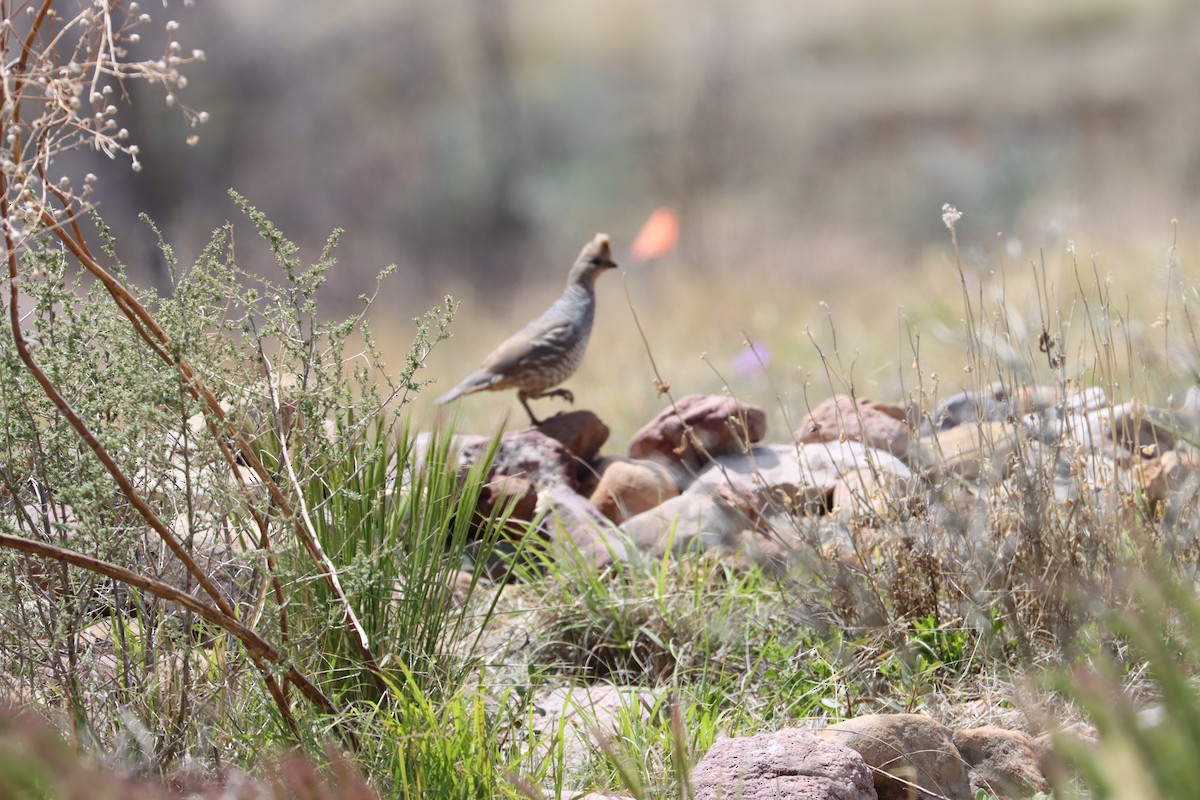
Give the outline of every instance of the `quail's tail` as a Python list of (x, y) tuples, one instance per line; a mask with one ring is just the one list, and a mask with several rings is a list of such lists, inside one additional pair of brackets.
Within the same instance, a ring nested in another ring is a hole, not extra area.
[(493, 376), (489, 373), (478, 371), (468, 377), (454, 389), (437, 399), (436, 404), (441, 405), (451, 402), (462, 396), (483, 390), (492, 382)]

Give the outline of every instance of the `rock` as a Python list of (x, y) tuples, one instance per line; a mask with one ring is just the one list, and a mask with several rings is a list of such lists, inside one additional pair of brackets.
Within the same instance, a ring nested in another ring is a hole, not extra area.
[(703, 469), (683, 494), (626, 520), (622, 525), (640, 551), (659, 556), (666, 552), (700, 551), (721, 547), (744, 553), (757, 563), (776, 565), (787, 560), (787, 548), (771, 538), (788, 527), (786, 516), (827, 512), (840, 480), (857, 487), (857, 496), (879, 504), (904, 492), (912, 475), (906, 466), (892, 455), (854, 442), (833, 442), (796, 446), (755, 446), (747, 454), (722, 456)]
[(699, 483), (695, 487), (659, 506), (625, 520), (622, 527), (637, 551), (658, 558), (669, 552), (675, 555), (713, 551), (726, 551), (741, 561), (747, 560), (777, 570), (786, 565), (791, 556), (790, 538), (779, 533), (792, 527), (786, 516), (756, 495), (731, 486)]
[(653, 558), (658, 558), (669, 552), (674, 555), (719, 551), (731, 557), (735, 566), (758, 565), (775, 574), (784, 574), (791, 561), (796, 541), (791, 520), (784, 514), (772, 509), (763, 509), (755, 500), (726, 485), (719, 485), (688, 492), (627, 520), (621, 526), (637, 550)]
[(726, 483), (755, 496), (762, 505), (771, 505), (794, 512), (823, 512), (829, 508), (836, 485), (843, 476), (860, 471), (883, 473), (892, 477), (898, 486), (905, 486), (911, 477), (909, 468), (890, 454), (870, 448), (858, 442), (835, 442), (793, 446), (777, 445), (753, 447), (747, 454), (723, 456), (699, 473), (695, 482), (688, 491), (698, 490), (699, 485)]
[(1155, 457), (1175, 448), (1180, 443), (1175, 431), (1179, 429), (1179, 421), (1166, 411), (1152, 407), (1147, 407), (1137, 401), (1124, 403), (1113, 408), (1111, 415), (1103, 417), (1108, 435), (1115, 443), (1131, 452), (1134, 456), (1144, 459)]
[[(409, 490), (415, 473), (425, 468), (428, 461), (442, 458), (441, 448), (446, 448), (446, 459), (463, 470), (470, 466), (487, 447), (490, 440), (486, 437), (472, 434), (456, 434), (452, 436), (443, 432), (422, 432), (413, 437), (404, 468), (400, 472), (398, 486), (389, 487), (393, 492), (397, 491), (404, 492)], [(397, 443), (403, 447), (405, 443), (401, 438)]]
[[(500, 475), (526, 478), (540, 490), (558, 486), (563, 486), (573, 489), (577, 486), (575, 457), (562, 443), (536, 430), (524, 430), (505, 433), (502, 438), (488, 478)], [(463, 443), (458, 456), (459, 464), (464, 467), (471, 465), (485, 453), (490, 440), (480, 437)]]
[(864, 399), (855, 400), (845, 395), (837, 395), (822, 402), (807, 415), (795, 433), (795, 440), (800, 444), (854, 440), (901, 457), (907, 453), (910, 438), (906, 412), (902, 407), (875, 403)]
[(477, 582), (471, 573), (463, 570), (456, 570), (450, 577), (451, 601), (456, 608), (460, 608), (467, 603)]
[(604, 460), (599, 482), (590, 498), (593, 505), (603, 514), (615, 523), (620, 524), (630, 517), (656, 507), (666, 500), (679, 495), (679, 490), (671, 471), (659, 462), (613, 458)]
[(1050, 785), (1042, 772), (1040, 760), (1033, 740), (1023, 732), (1006, 730), (992, 725), (977, 728), (958, 730), (953, 735), (953, 740), (968, 767), (969, 784), (973, 796), (981, 789), (998, 798), (1026, 798), (1038, 792), (1050, 792)]
[[(225, 519), (198, 512), (191, 517), (180, 513), (170, 524), (172, 533), (184, 548), (189, 551), (194, 562), (234, 605), (253, 600), (258, 572), (257, 557), (253, 556), (257, 543), (249, 532), (239, 535), (229, 527)], [(156, 532), (146, 529), (141, 556), (141, 571), (185, 591), (194, 591), (195, 579), (180, 560), (174, 556)]]
[(607, 425), (593, 412), (586, 410), (578, 410), (558, 414), (543, 421), (535, 430), (560, 442), (573, 454), (585, 464), (592, 463), (609, 436), (610, 431)]
[(746, 737), (718, 739), (694, 768), (691, 777), (693, 800), (713, 800), (731, 798), (747, 800), (874, 800), (876, 794), (868, 767), (856, 752), (833, 741), (823, 740), (802, 729), (786, 728), (775, 732)]
[(1055, 499), (1065, 507), (1081, 504), (1099, 504), (1104, 507), (1120, 497), (1131, 496), (1146, 491), (1146, 501), (1154, 507), (1151, 495), (1142, 482), (1154, 475), (1160, 463), (1158, 459), (1130, 464), (1128, 460), (1123, 464), (1106, 454), (1083, 447), (1072, 441), (1066, 441), (1058, 445), (1030, 441), (1023, 447), (1019, 459), (1015, 458), (1011, 462), (1018, 467), (1005, 481), (1006, 490), (1023, 496), (1032, 487), (1036, 490), (1047, 485), (1052, 489)]
[(692, 395), (683, 398), (661, 412), (634, 435), (630, 443), (628, 455), (634, 459), (648, 459), (695, 467), (716, 456), (744, 451), (749, 445), (761, 440), (766, 430), (766, 415), (761, 407), (740, 403), (729, 397), (718, 395)]
[(1078, 447), (1112, 457), (1123, 463), (1153, 458), (1179, 445), (1177, 431), (1189, 429), (1189, 416), (1185, 411), (1175, 412), (1146, 406), (1137, 400), (1110, 407), (1107, 398), (1101, 389), (1091, 389), (1069, 396), (1061, 406), (1054, 406), (1028, 416), (1023, 420), (1030, 435), (1046, 443), (1058, 443), (1068, 439)]
[(953, 474), (969, 481), (984, 480), (997, 480), (1005, 475), (1012, 466), (1011, 459), (1024, 440), (1023, 434), (1012, 423), (1001, 421), (988, 421), (976, 424), (959, 425), (915, 440), (910, 455), (910, 462), (936, 474)]
[(910, 469), (896, 457), (886, 452), (870, 447), (858, 442), (827, 442), (816, 444), (807, 444), (798, 448), (796, 458), (809, 472), (814, 474), (831, 472), (840, 476), (853, 471), (878, 471), (892, 476), (900, 482), (906, 483), (913, 477)]
[(507, 475), (497, 475), (482, 486), (476, 509), (480, 518), (487, 519), (504, 512), (513, 503), (509, 519), (513, 521), (531, 522), (536, 514), (537, 490), (532, 482), (522, 477)]
[(722, 545), (731, 557), (734, 566), (741, 567), (755, 565), (763, 569), (766, 574), (782, 578), (788, 575), (800, 542), (794, 528), (794, 522), (784, 515), (771, 513), (763, 518), (756, 529), (745, 529), (731, 536), (727, 536)]
[(875, 520), (892, 518), (901, 505), (907, 489), (907, 481), (894, 473), (868, 469), (858, 469), (841, 473), (834, 486), (831, 505), (832, 512), (849, 521)]
[(1033, 740), (1033, 745), (1044, 772), (1054, 767), (1063, 768), (1055, 752), (1056, 744), (1064, 742), (1073, 749), (1079, 751), (1093, 750), (1100, 744), (1099, 731), (1093, 726), (1085, 722), (1074, 722), (1058, 730), (1043, 733)]
[(666, 553), (702, 552), (710, 549), (735, 546), (741, 533), (755, 528), (755, 515), (720, 500), (715, 485), (703, 485), (702, 488), (668, 500), (659, 506), (625, 520), (621, 527), (637, 550), (656, 558)]
[(627, 561), (630, 555), (630, 546), (628, 536), (603, 515), (585, 498), (565, 486), (559, 485), (550, 487), (539, 495), (539, 510), (546, 510), (539, 529), (550, 542), (551, 551), (559, 558), (581, 558), (592, 567), (602, 568), (616, 561)]
[(745, 454), (733, 454), (719, 457), (698, 474), (695, 481), (685, 493), (710, 492), (714, 486), (729, 485), (746, 497), (755, 497), (760, 506), (774, 506), (800, 513), (826, 510), (837, 478), (837, 474), (818, 458), (818, 469), (810, 469), (805, 452), (808, 447), (824, 448), (824, 445), (768, 445), (755, 447)]
[(1134, 401), (1111, 407), (1104, 407), (1083, 413), (1075, 413), (1065, 416), (1061, 427), (1063, 436), (1068, 437), (1085, 449), (1111, 456), (1124, 464), (1155, 457), (1174, 448), (1179, 441), (1171, 429), (1175, 426), (1167, 412), (1146, 407), (1139, 402)]
[[(1058, 401), (1058, 391), (1052, 387), (1040, 386), (1019, 387), (1011, 391), (1002, 384), (995, 383), (981, 391), (967, 390), (947, 398), (936, 406), (930, 420), (921, 425), (922, 436), (970, 423), (981, 422), (1005, 422), (1030, 414), (1037, 413), (1054, 406)], [(1081, 406), (1096, 402), (1096, 398), (1088, 392), (1073, 396)]]
[[(873, 772), (875, 789), (880, 800), (907, 800), (914, 797), (944, 796), (953, 800), (969, 800), (972, 796), (966, 767), (956, 747), (950, 730), (926, 716), (915, 714), (863, 715), (828, 727), (819, 734), (823, 738), (840, 743), (858, 752)], [(914, 795), (914, 784), (928, 793)]]
[(652, 711), (660, 705), (660, 695), (647, 689), (601, 683), (590, 685), (563, 687), (540, 691), (534, 698), (533, 733), (539, 743), (535, 752), (537, 758), (557, 757), (554, 748), (560, 733), (562, 738), (562, 768), (568, 772), (581, 772), (598, 750), (603, 737), (613, 739), (620, 735), (623, 716), (647, 721)]
[(1146, 500), (1152, 511), (1157, 513), (1161, 510), (1165, 514), (1178, 516), (1181, 510), (1189, 505), (1200, 489), (1200, 464), (1185, 454), (1175, 451), (1167, 451), (1158, 458), (1141, 464), (1141, 482), (1144, 488)]

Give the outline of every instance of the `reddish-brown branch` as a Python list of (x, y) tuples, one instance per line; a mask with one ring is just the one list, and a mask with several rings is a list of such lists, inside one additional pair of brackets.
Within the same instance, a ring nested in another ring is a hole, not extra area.
[[(284, 666), (289, 680), (319, 708), (326, 713), (335, 714), (336, 709), (328, 697), (278, 651), (249, 628), (217, 608), (202, 602), (191, 595), (170, 585), (115, 564), (68, 549), (14, 535), (0, 533), (0, 546), (78, 567), (140, 589), (164, 600), (175, 603), (234, 636), (243, 644), (254, 663), (270, 678), (266, 663)], [(290, 712), (285, 705), (280, 708), (290, 719)]]
[[(192, 574), (221, 610), (229, 616), (234, 616), (233, 608), (220, 590), (199, 567), (179, 541), (135, 489), (119, 466), (34, 360), (30, 348), (21, 328), (19, 316), (19, 285), (16, 250), (7, 226), (4, 233), (8, 266), (10, 294), (10, 324), (17, 353), (23, 364), (58, 410), (111, 474), (121, 491), (147, 522), (166, 543), (188, 571)], [(0, 194), (0, 220), (10, 219), (6, 195)]]
[[(33, 46), (53, 4), (53, 0), (45, 0), (35, 16), (28, 35), (23, 43), (21, 56), (13, 73), (15, 77), (13, 84), (12, 109), (12, 121), (14, 125), (19, 125), (21, 120), (21, 103), (25, 82), (26, 69)], [(22, 146), (21, 138), (18, 134), (14, 139), (12, 146), (13, 164), (21, 164)], [(3, 219), (8, 220), (7, 213)]]

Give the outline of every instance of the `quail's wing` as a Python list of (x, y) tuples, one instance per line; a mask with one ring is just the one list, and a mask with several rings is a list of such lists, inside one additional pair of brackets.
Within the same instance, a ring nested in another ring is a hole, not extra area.
[(554, 314), (538, 318), (510, 337), (483, 361), (481, 369), (498, 375), (513, 376), (528, 370), (537, 370), (557, 363), (570, 348), (570, 344), (575, 335), (575, 324), (565, 316)]

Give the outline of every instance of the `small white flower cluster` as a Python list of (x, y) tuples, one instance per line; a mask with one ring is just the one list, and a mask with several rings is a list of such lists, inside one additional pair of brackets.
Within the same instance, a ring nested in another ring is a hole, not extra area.
[(953, 231), (958, 220), (962, 218), (962, 213), (950, 204), (947, 203), (942, 206), (942, 219), (947, 228)]
[[(194, 129), (208, 121), (209, 114), (180, 105), (176, 94), (188, 85), (181, 69), (205, 58), (202, 50), (186, 52), (178, 39), (180, 24), (172, 19), (164, 24), (166, 43), (160, 56), (140, 59), (129, 51), (142, 41), (142, 33), (153, 21), (151, 14), (142, 10), (138, 2), (122, 0), (74, 0), (74, 12), (65, 14), (60, 8), (72, 5), (69, 0), (53, 6), (41, 3), (19, 7), (26, 20), (15, 20), (16, 10), (0, 20), (0, 50), (20, 55), (0, 66), (3, 96), (0, 105), (0, 167), (8, 216), (4, 223), (11, 235), (18, 227), (76, 215), (88, 207), (96, 176), (89, 174), (77, 190), (68, 177), (51, 175), (59, 155), (87, 145), (114, 157), (119, 153), (129, 157), (133, 171), (142, 169), (137, 145), (130, 142), (130, 132), (118, 122), (119, 106), (129, 82), (139, 80), (163, 87), (166, 105), (180, 108), (187, 126)], [(185, 140), (191, 145), (198, 143), (198, 134), (190, 133)]]

